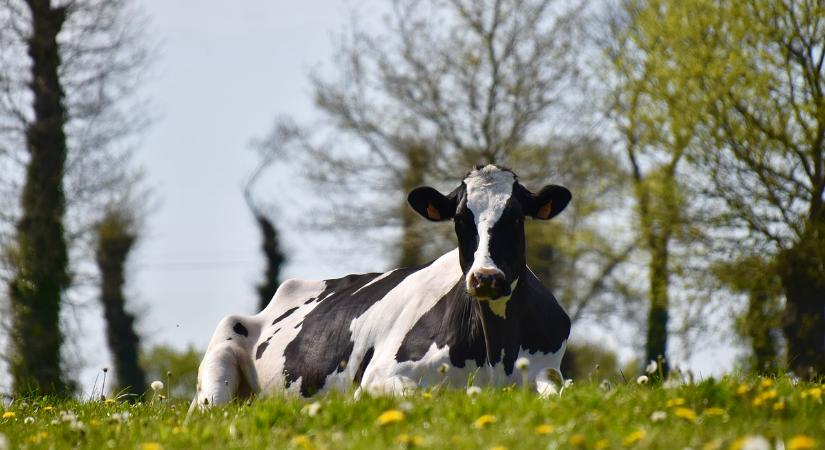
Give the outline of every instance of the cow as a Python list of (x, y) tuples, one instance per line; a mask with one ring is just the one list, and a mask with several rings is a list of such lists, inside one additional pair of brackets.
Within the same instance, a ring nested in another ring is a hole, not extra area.
[(572, 197), (566, 188), (550, 184), (534, 194), (524, 187), (512, 171), (493, 164), (473, 168), (454, 191), (444, 195), (432, 187), (418, 187), (408, 194), (408, 204), (430, 222), (453, 220), (459, 247), (426, 264), (379, 273), (359, 274), (321, 281), (289, 280), (280, 285), (268, 306), (255, 316), (231, 315), (219, 322), (198, 370), (197, 392), (192, 407), (225, 404), (234, 398), (281, 393), (307, 397), (326, 391), (355, 388), (354, 394), (403, 394), (413, 388), (443, 383), (463, 387), (471, 375), (475, 383), (502, 386), (523, 380), (514, 365), (519, 357), (528, 357), (527, 380), (542, 395), (555, 392), (562, 358), (570, 330), (570, 317), (526, 265), (524, 219), (549, 220), (565, 209)]

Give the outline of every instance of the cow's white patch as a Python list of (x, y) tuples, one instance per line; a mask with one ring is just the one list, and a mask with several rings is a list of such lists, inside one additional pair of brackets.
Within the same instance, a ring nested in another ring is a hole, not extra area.
[[(350, 329), (355, 344), (351, 361), (359, 362), (370, 347), (374, 348), (373, 358), (366, 371), (361, 384), (370, 385), (378, 380), (382, 383), (391, 378), (404, 375), (394, 372), (397, 365), (395, 358), (404, 338), (424, 314), (435, 306), (439, 300), (449, 292), (462, 277), (457, 248), (439, 258), (429, 266), (410, 275), (389, 292), (385, 297), (371, 306), (364, 314), (353, 320)], [(402, 386), (402, 380), (398, 379), (393, 382)], [(357, 370), (354, 366), (347, 370)]]
[[(514, 173), (498, 168), (492, 164), (480, 169), (473, 170), (464, 180), (467, 196), (467, 206), (473, 213), (478, 233), (479, 242), (474, 257), (474, 262), (468, 272), (468, 276), (481, 268), (491, 268), (498, 269), (490, 254), (490, 247), (491, 231), (493, 227), (500, 218), (507, 203), (512, 195), (515, 178)], [(465, 282), (470, 290), (469, 277)]]

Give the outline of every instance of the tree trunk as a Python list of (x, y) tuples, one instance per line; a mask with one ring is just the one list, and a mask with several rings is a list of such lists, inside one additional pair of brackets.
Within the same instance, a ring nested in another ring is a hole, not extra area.
[(280, 270), (285, 258), (279, 247), (279, 242), (277, 230), (274, 225), (267, 217), (260, 213), (255, 212), (255, 218), (261, 232), (262, 238), (261, 250), (264, 254), (266, 262), (266, 267), (264, 279), (256, 287), (259, 298), (259, 303), (258, 307), (259, 311), (263, 310), (269, 304), (275, 293), (280, 283)]
[(825, 374), (825, 276), (825, 219), (820, 218), (817, 223), (813, 223), (801, 241), (780, 256), (780, 275), (786, 299), (786, 304), (783, 319), (783, 329), (787, 342), (788, 351), (787, 358), (788, 367), (801, 377), (812, 377)]
[(125, 277), (124, 266), (137, 237), (131, 229), (128, 220), (116, 213), (108, 213), (98, 228), (98, 240), (96, 252), (96, 260), (101, 274), (101, 301), (103, 305), (106, 324), (107, 341), (113, 357), (115, 373), (119, 388), (114, 391), (124, 390), (141, 396), (146, 390), (146, 376), (139, 362), (139, 338), (134, 328), (135, 317), (125, 309), (125, 297), (123, 291)]
[(407, 205), (406, 194), (411, 190), (424, 184), (427, 169), (430, 162), (430, 157), (427, 149), (415, 144), (408, 144), (404, 150), (404, 155), (406, 159), (406, 165), (403, 179), (401, 181), (401, 190), (404, 194), (400, 212), (401, 218), (402, 233), (398, 258), (398, 267), (410, 267), (425, 263), (422, 248), (425, 238), (420, 229), (421, 224), (420, 217)]
[(669, 296), (668, 292), (669, 282), (668, 251), (666, 239), (656, 238), (650, 243), (649, 282), (649, 288), (650, 306), (648, 318), (648, 325), (645, 355), (645, 362), (657, 361), (660, 355), (664, 358), (663, 373), (667, 376), (668, 366), (666, 357), (667, 343), (667, 325), (669, 317)]
[(777, 329), (778, 321), (776, 308), (771, 308), (775, 302), (767, 292), (750, 292), (748, 310), (745, 317), (744, 330), (750, 341), (753, 354), (753, 367), (757, 372), (770, 374), (775, 373), (779, 344), (774, 333)]
[(33, 98), (34, 121), (26, 127), (26, 141), (29, 158), (21, 202), (22, 216), (17, 226), (17, 242), (12, 257), (17, 270), (10, 282), (10, 297), (13, 313), (11, 340), (11, 372), (14, 379), (14, 390), (19, 393), (36, 390), (41, 394), (65, 395), (69, 388), (62, 375), (60, 354), (63, 338), (59, 325), (59, 319), (62, 293), (69, 284), (67, 248), (63, 225), (65, 202), (63, 187), (63, 177), (67, 151), (64, 127), (66, 117), (63, 102), (63, 91), (58, 73), (61, 63), (57, 38), (65, 19), (65, 8), (51, 8), (49, 0), (26, 0), (31, 13), (32, 34), (27, 43), (32, 65), (30, 87)]

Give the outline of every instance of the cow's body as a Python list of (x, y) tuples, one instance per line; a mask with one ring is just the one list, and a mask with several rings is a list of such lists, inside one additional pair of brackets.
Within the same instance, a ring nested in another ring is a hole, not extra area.
[[(331, 389), (345, 390), (353, 387), (373, 393), (402, 393), (411, 388), (442, 383), (465, 386), (470, 376), (479, 384), (505, 385), (522, 380), (514, 366), (518, 357), (529, 358), (528, 379), (541, 394), (555, 390), (548, 378), (551, 369), (558, 371), (570, 329), (570, 319), (553, 296), (524, 264), (504, 264), (502, 270), (487, 268), (502, 251), (500, 243), (483, 244), (493, 251), (456, 249), (423, 266), (322, 281), (289, 280), (281, 285), (267, 308), (255, 316), (228, 316), (215, 331), (199, 371), (197, 401), (201, 405), (222, 404), (237, 396), (283, 392), (308, 396)], [(474, 221), (486, 227), (475, 239), (475, 248), (489, 239), (502, 213), (500, 209), (487, 230), (483, 213)], [(471, 196), (461, 204), (479, 200)], [(472, 258), (465, 256), (468, 251), (476, 251)], [(508, 183), (516, 183), (514, 174)], [(499, 284), (493, 279), (494, 269)]]

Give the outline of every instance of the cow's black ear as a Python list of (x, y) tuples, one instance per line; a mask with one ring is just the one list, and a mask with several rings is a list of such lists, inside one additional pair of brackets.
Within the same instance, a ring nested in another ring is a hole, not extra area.
[(455, 214), (456, 209), (455, 198), (443, 195), (434, 188), (425, 186), (417, 188), (411, 191), (408, 196), (408, 202), (417, 213), (431, 221), (442, 221), (452, 219)]
[(542, 188), (538, 193), (533, 196), (532, 204), (528, 211), (531, 216), (537, 219), (546, 220), (553, 218), (564, 210), (569, 203), (572, 197), (571, 192), (564, 187), (556, 185), (549, 185)]

